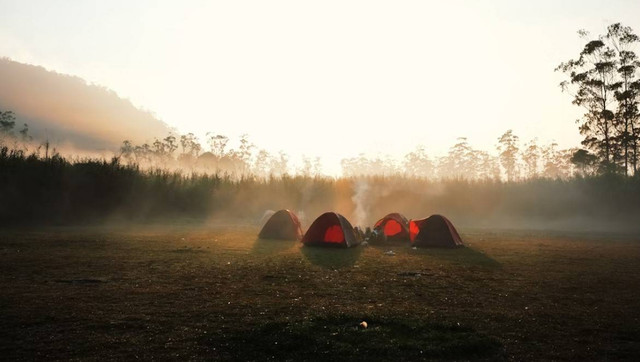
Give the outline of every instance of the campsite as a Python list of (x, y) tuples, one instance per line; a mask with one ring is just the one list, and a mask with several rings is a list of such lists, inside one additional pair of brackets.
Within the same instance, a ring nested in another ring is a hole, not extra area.
[[(304, 360), (354, 359), (359, 360), (474, 359), (497, 360), (543, 359), (548, 360), (586, 359), (633, 360), (640, 352), (640, 290), (640, 240), (634, 235), (603, 233), (576, 233), (467, 229), (461, 232), (465, 248), (413, 248), (394, 242), (346, 249), (305, 247), (296, 241), (256, 239), (259, 227), (249, 223), (223, 224), (207, 226), (97, 227), (2, 231), (0, 255), (2, 306), (0, 354), (7, 360), (94, 359), (109, 351), (109, 359)], [(362, 320), (368, 323), (368, 329), (357, 329)], [(387, 250), (396, 251), (394, 256), (384, 255)]]
[(465, 0), (447, 1), (338, 0), (330, 1), (0, 0), (0, 361), (640, 361), (640, 32), (640, 0), (562, 1)]

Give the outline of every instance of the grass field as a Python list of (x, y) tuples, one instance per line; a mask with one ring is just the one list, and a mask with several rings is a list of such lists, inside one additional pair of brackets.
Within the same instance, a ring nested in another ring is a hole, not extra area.
[[(301, 247), (297, 242), (256, 240), (257, 226), (239, 225), (196, 227), (82, 228), (0, 231), (0, 355), (4, 360), (99, 359), (128, 360), (137, 359), (320, 360), (350, 359), (355, 360), (477, 359), (494, 360), (638, 360), (640, 353), (640, 237), (634, 235), (551, 233), (512, 231), (460, 230), (468, 247), (454, 250), (428, 249), (415, 250), (404, 244), (373, 245), (345, 250)], [(368, 321), (368, 329), (358, 328), (360, 321)]]

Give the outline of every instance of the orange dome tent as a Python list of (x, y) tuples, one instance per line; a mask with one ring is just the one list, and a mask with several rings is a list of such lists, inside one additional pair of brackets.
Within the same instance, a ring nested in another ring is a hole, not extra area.
[(412, 244), (419, 247), (454, 247), (463, 246), (463, 243), (457, 231), (451, 222), (445, 217), (441, 215), (433, 215), (425, 219), (410, 220), (409, 228)]
[(264, 239), (299, 240), (301, 240), (303, 233), (302, 234), (301, 224), (296, 215), (292, 212), (288, 210), (279, 210), (273, 214), (265, 224), (257, 237)]
[(318, 246), (325, 246), (350, 247), (358, 245), (360, 242), (356, 236), (353, 228), (349, 221), (342, 215), (332, 212), (328, 212), (319, 216), (311, 225), (302, 239), (303, 245)]
[(390, 213), (379, 220), (374, 224), (374, 229), (379, 229), (383, 231), (385, 235), (388, 240), (410, 240), (409, 226), (408, 228), (409, 223), (407, 219), (402, 215), (398, 213)]

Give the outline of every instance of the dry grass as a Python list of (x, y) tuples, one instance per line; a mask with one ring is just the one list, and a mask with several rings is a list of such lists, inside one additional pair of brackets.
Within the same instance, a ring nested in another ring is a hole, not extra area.
[[(640, 352), (640, 236), (462, 230), (468, 248), (452, 250), (430, 249), (413, 250), (407, 245), (389, 244), (343, 250), (301, 247), (298, 243), (256, 240), (257, 228), (246, 225), (198, 227), (56, 229), (0, 232), (0, 355), (9, 360), (54, 359), (269, 359), (317, 359), (340, 356), (358, 359), (412, 360), (425, 351), (427, 358), (450, 359), (584, 360), (603, 359), (638, 360)], [(294, 340), (324, 340), (330, 348), (314, 343), (293, 343)], [(362, 319), (370, 323), (367, 331), (356, 329)], [(279, 339), (287, 348), (271, 347)], [(395, 250), (396, 256), (385, 255), (386, 250)]]

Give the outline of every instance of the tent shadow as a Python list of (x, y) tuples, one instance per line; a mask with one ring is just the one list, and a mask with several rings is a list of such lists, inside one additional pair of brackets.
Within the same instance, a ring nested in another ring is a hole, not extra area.
[(251, 249), (250, 253), (257, 255), (273, 255), (278, 254), (290, 249), (299, 244), (298, 240), (289, 240), (267, 239), (263, 239), (257, 238), (254, 243)]
[(466, 265), (478, 266), (490, 268), (499, 268), (503, 267), (500, 263), (486, 254), (473, 248), (468, 246), (453, 248), (424, 248), (410, 249), (411, 253), (415, 255), (433, 257), (445, 261), (457, 264)]
[(302, 246), (301, 249), (303, 255), (311, 264), (319, 266), (323, 268), (332, 270), (350, 267), (354, 265), (362, 253), (362, 247), (343, 248), (323, 247), (318, 247)]
[(420, 256), (426, 256), (457, 264), (479, 266), (490, 268), (499, 268), (503, 266), (500, 263), (486, 254), (473, 248), (468, 245), (461, 247), (452, 248), (430, 247), (426, 247), (413, 249), (411, 243), (407, 241), (384, 241), (369, 244), (370, 247), (383, 251), (383, 252), (391, 250), (398, 253)]

